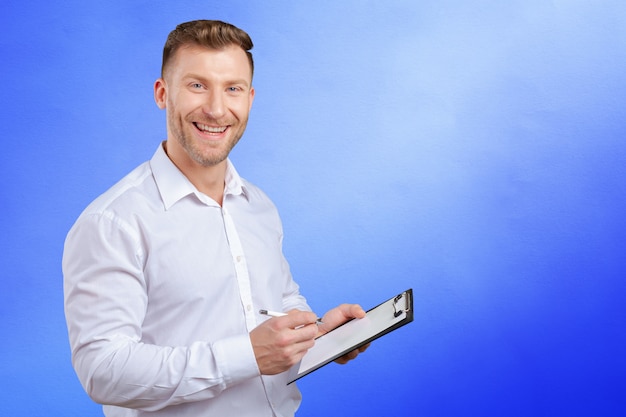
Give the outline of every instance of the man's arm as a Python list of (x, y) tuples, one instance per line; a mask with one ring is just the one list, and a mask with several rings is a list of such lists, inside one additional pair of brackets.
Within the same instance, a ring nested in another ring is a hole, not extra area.
[(63, 263), (65, 299), (65, 309), (74, 366), (80, 380), (88, 394), (98, 403), (148, 410), (157, 410), (167, 406), (189, 401), (197, 401), (214, 397), (230, 386), (259, 374), (249, 335), (245, 334), (222, 340), (209, 342), (200, 340), (187, 346), (159, 346), (142, 342), (142, 325), (148, 304), (147, 285), (143, 274), (144, 254), (139, 236), (134, 235), (132, 229), (115, 217), (99, 214), (82, 218), (70, 232), (66, 241)]

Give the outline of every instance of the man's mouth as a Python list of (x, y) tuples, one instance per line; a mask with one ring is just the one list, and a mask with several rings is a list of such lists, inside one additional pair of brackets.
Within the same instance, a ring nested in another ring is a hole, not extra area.
[(203, 132), (207, 133), (216, 134), (220, 134), (224, 132), (228, 127), (229, 126), (211, 126), (196, 122), (192, 123), (195, 125), (197, 129)]

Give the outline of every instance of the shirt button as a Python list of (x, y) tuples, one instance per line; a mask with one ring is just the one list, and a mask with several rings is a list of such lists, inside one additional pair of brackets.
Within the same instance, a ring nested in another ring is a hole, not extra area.
[(251, 311), (252, 307), (251, 305), (247, 305), (246, 307), (247, 311)]
[(236, 259), (237, 262), (241, 262), (242, 257), (241, 256), (237, 256)]

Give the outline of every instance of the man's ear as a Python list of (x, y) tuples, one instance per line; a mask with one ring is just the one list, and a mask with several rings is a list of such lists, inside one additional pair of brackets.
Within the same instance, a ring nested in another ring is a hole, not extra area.
[(166, 107), (167, 96), (166, 85), (164, 78), (160, 78), (155, 81), (154, 88), (154, 98), (157, 105), (160, 109), (165, 109)]
[(254, 87), (251, 87), (250, 90), (250, 94), (249, 99), (250, 97), (250, 103), (248, 111), (250, 111), (252, 107), (252, 104), (254, 100), (255, 95), (255, 91)]

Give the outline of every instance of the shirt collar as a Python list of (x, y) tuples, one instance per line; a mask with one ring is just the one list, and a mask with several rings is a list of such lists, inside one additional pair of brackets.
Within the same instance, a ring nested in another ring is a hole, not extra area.
[[(206, 204), (216, 203), (198, 190), (180, 170), (175, 165), (169, 158), (164, 149), (164, 143), (161, 143), (150, 161), (151, 169), (165, 209), (168, 210), (181, 199), (191, 194), (197, 195), (198, 199)], [(231, 161), (227, 158), (227, 166), (226, 170), (224, 195), (240, 195), (244, 197), (248, 200), (248, 192), (245, 184), (242, 178), (238, 174)]]

